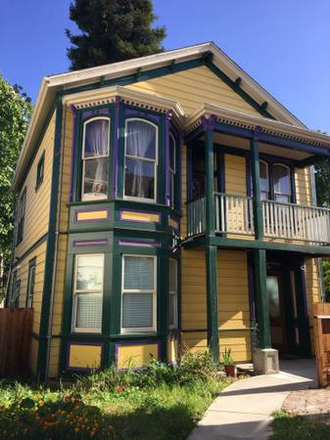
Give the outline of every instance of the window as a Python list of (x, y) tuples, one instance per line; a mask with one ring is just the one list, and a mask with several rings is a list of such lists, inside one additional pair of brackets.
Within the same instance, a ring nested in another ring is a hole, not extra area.
[(266, 200), (269, 199), (269, 178), (268, 165), (265, 161), (260, 161), (260, 196), (262, 200)]
[(124, 255), (122, 261), (123, 270), (122, 271), (122, 321), (121, 325), (123, 333), (129, 333), (151, 331), (156, 331), (156, 287), (157, 283), (156, 264), (157, 259), (153, 256), (148, 256)]
[(274, 197), (276, 201), (285, 203), (289, 203), (291, 200), (291, 185), (290, 170), (288, 166), (281, 164), (274, 164), (273, 167), (274, 192)]
[(109, 144), (110, 122), (109, 118), (95, 118), (86, 122), (85, 121), (83, 133), (82, 170), (82, 200), (93, 200), (106, 199), (108, 191), (109, 150)]
[(34, 258), (29, 264), (29, 271), (28, 278), (27, 291), (26, 304), (26, 308), (31, 308), (33, 305), (34, 288), (35, 282), (36, 265), (36, 261)]
[(19, 270), (15, 270), (13, 273), (12, 277), (10, 293), (9, 300), (9, 307), (14, 308), (18, 307), (19, 306), (20, 286), (21, 282), (19, 278), (18, 271)]
[(21, 194), (21, 195), (18, 202), (17, 215), (17, 234), (16, 243), (17, 245), (22, 241), (24, 233), (24, 221), (25, 217), (26, 201), (26, 194), (27, 192), (26, 187)]
[(171, 208), (174, 209), (176, 204), (176, 171), (177, 173), (176, 166), (176, 154), (177, 150), (176, 141), (172, 133), (170, 133), (169, 146), (169, 194), (170, 200), (169, 200)]
[(73, 330), (79, 332), (101, 332), (102, 324), (102, 307), (104, 276), (104, 254), (86, 254), (84, 255), (77, 255), (75, 258), (74, 296)]
[(148, 201), (156, 201), (157, 160), (158, 130), (157, 126), (149, 122), (139, 119), (130, 119), (126, 121), (125, 168), (125, 198), (130, 199), (140, 199)]
[(44, 151), (37, 165), (36, 182), (36, 184), (35, 189), (37, 190), (43, 181), (44, 173), (44, 172), (45, 152)]
[(177, 260), (171, 259), (169, 261), (169, 328), (174, 329), (178, 327), (178, 264)]

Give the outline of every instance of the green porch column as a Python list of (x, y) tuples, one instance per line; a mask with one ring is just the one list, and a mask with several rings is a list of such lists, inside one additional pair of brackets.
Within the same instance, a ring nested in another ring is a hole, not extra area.
[(257, 130), (251, 140), (251, 168), (253, 191), (253, 207), (254, 221), (255, 235), (256, 239), (263, 239), (263, 217), (261, 200), (260, 193), (260, 174), (259, 151), (259, 144), (257, 134)]
[(257, 249), (253, 251), (254, 268), (255, 276), (255, 295), (257, 310), (257, 320), (259, 331), (258, 338), (258, 342), (259, 348), (264, 349), (271, 348), (270, 322), (269, 313), (269, 298), (267, 292), (266, 279), (267, 275), (266, 270), (266, 250)]
[[(207, 244), (205, 249), (206, 255), (206, 283), (207, 305), (207, 326), (208, 344), (215, 362), (219, 363), (219, 344), (218, 303), (217, 280), (217, 246)], [(214, 191), (214, 160), (213, 135), (214, 117), (211, 115), (208, 119), (204, 118), (202, 119), (205, 135), (205, 167), (206, 175), (205, 190), (206, 228), (206, 237), (208, 238), (215, 235), (215, 214)]]

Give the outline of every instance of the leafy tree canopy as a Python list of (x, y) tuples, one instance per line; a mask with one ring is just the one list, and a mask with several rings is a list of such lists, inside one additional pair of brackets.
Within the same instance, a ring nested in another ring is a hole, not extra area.
[(65, 32), (73, 45), (66, 51), (71, 63), (70, 70), (76, 70), (116, 62), (157, 53), (163, 51), (162, 42), (166, 35), (165, 27), (152, 27), (153, 22), (158, 18), (154, 15), (152, 0), (75, 0), (70, 6), (70, 19), (75, 22), (82, 33), (78, 35), (73, 34), (67, 28)]
[(12, 235), (14, 227), (13, 216), (14, 198), (10, 190), (11, 184), (19, 154), (20, 148), (23, 142), (29, 122), (32, 109), (31, 100), (22, 92), (22, 88), (16, 85), (12, 87), (0, 74), (0, 176), (0, 258), (3, 258), (5, 271), (8, 266), (10, 257), (12, 240)]

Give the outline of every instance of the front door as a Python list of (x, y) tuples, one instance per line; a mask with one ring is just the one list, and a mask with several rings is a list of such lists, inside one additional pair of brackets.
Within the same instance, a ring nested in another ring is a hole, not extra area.
[(284, 303), (283, 280), (282, 271), (278, 270), (269, 270), (267, 273), (267, 292), (269, 299), (270, 327), (272, 347), (276, 349), (281, 353), (287, 353), (288, 349), (287, 343), (286, 330)]

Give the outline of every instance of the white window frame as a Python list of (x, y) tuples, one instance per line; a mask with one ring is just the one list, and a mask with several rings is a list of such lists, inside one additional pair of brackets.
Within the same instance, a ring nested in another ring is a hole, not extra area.
[[(156, 332), (157, 330), (157, 256), (153, 255), (141, 254), (122, 254), (122, 268), (121, 295), (121, 334), (145, 333)], [(152, 294), (153, 301), (153, 305), (152, 309), (153, 313), (153, 323), (152, 327), (123, 328), (123, 297), (125, 293), (132, 294), (142, 294), (146, 293), (148, 294)], [(125, 265), (125, 257), (146, 258), (152, 258), (154, 261), (154, 290), (144, 289), (124, 289)]]
[[(158, 157), (159, 135), (159, 131), (158, 126), (154, 123), (146, 119), (137, 117), (127, 118), (125, 121), (125, 149), (124, 162), (123, 185), (123, 197), (125, 200), (129, 200), (145, 202), (150, 203), (157, 203), (157, 191), (158, 187), (157, 183), (158, 177)], [(151, 163), (154, 163), (154, 198), (147, 198), (131, 196), (126, 195), (126, 158), (134, 160), (139, 160)], [(156, 128), (155, 137), (155, 159), (144, 158), (139, 156), (134, 156), (127, 154), (127, 134), (128, 132), (127, 127), (128, 123), (134, 121), (141, 121), (147, 124), (151, 125)]]
[[(260, 189), (260, 193), (267, 193), (266, 201), (267, 200), (269, 200), (270, 194), (270, 183), (269, 170), (269, 166), (268, 162), (264, 161), (265, 160), (260, 160), (260, 163), (263, 163), (265, 165), (266, 169), (267, 187), (267, 191), (261, 190)], [(260, 179), (261, 181), (261, 178)]]
[[(169, 261), (173, 261), (175, 264), (175, 282), (176, 290), (171, 292), (170, 287), (170, 281), (169, 284), (169, 298), (171, 295), (174, 296), (174, 312), (173, 310), (174, 318), (174, 323), (172, 326), (169, 322), (169, 329), (177, 329), (178, 327), (178, 289), (179, 291), (178, 285), (179, 287), (178, 278), (178, 260), (174, 259), (175, 258), (170, 258)], [(169, 304), (170, 306), (170, 302), (169, 300)]]
[(173, 202), (171, 199), (171, 185), (170, 188), (170, 195), (169, 193), (170, 201), (170, 207), (175, 210), (175, 202), (176, 202), (175, 198), (176, 194), (175, 187), (175, 183), (177, 172), (177, 141), (175, 137), (171, 131), (170, 133), (170, 138), (172, 138), (174, 145), (174, 169), (171, 168), (170, 163), (169, 164), (169, 170), (171, 182), (173, 183), (172, 189), (173, 187)]
[[(76, 297), (80, 294), (87, 294), (100, 293), (102, 300), (102, 315), (103, 317), (103, 306), (104, 284), (104, 269), (105, 255), (101, 253), (94, 254), (90, 254), (76, 254), (74, 257), (74, 269), (73, 292), (73, 302), (72, 325), (72, 331), (75, 333), (102, 333), (102, 317), (101, 318), (101, 328), (86, 328), (76, 327), (77, 309), (78, 302)], [(101, 290), (97, 289), (91, 290), (79, 290), (76, 288), (77, 284), (77, 280), (78, 262), (79, 257), (99, 257), (102, 256), (102, 269), (103, 273), (102, 280), (102, 285)]]
[[(289, 200), (286, 202), (277, 202), (280, 203), (291, 203), (292, 201), (292, 192), (291, 173), (291, 169), (288, 165), (281, 163), (274, 163), (272, 167), (273, 179), (273, 183), (274, 199), (276, 202), (276, 196), (284, 196), (288, 197)], [(288, 170), (289, 188), (289, 194), (280, 193), (275, 191), (275, 186), (274, 171), (274, 167), (276, 166), (280, 166), (287, 169)]]
[(36, 263), (34, 262), (35, 263), (29, 266), (28, 275), (27, 293), (26, 302), (26, 308), (31, 308), (33, 305), (34, 294), (35, 286), (36, 266)]
[[(105, 200), (108, 198), (109, 188), (109, 174), (108, 177), (108, 193), (104, 195), (97, 196), (89, 195), (84, 193), (85, 171), (85, 165), (86, 161), (105, 158), (109, 158), (110, 148), (111, 121), (109, 117), (97, 116), (87, 120), (83, 124), (83, 137), (81, 154), (82, 166), (81, 189), (81, 201), (101, 200)], [(85, 157), (85, 150), (86, 130), (86, 126), (90, 123), (97, 120), (104, 120), (108, 121), (109, 125), (109, 137), (108, 154), (100, 156)]]

